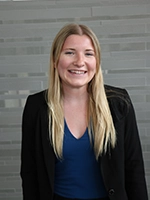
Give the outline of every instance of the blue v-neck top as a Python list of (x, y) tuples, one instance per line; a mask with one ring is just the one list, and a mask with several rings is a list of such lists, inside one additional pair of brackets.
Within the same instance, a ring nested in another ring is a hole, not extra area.
[(88, 133), (88, 129), (87, 128), (85, 132), (81, 138), (77, 139), (73, 136), (65, 122), (65, 126), (64, 128), (65, 130), (63, 146), (63, 159), (62, 161), (58, 160), (56, 160), (55, 171), (54, 192), (59, 195), (68, 198), (78, 198), (82, 199), (99, 198), (106, 197), (107, 195), (102, 178), (100, 170), (100, 165), (95, 158), (95, 157), (92, 145), (91, 145)]

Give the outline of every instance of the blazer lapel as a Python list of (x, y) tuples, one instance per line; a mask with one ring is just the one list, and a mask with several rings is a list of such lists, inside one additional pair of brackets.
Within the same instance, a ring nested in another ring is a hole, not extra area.
[(39, 114), (39, 119), (41, 139), (42, 141), (41, 140), (43, 150), (43, 154), (46, 167), (52, 189), (53, 191), (54, 183), (54, 179), (55, 159), (55, 155), (52, 147), (50, 143), (49, 134), (49, 122), (48, 113), (48, 109), (46, 104), (44, 104), (41, 108)]

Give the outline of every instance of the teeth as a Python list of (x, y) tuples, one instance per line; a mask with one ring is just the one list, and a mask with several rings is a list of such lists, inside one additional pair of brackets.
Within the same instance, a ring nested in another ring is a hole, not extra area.
[(85, 72), (86, 71), (82, 71), (70, 70), (71, 73), (80, 74), (84, 74)]

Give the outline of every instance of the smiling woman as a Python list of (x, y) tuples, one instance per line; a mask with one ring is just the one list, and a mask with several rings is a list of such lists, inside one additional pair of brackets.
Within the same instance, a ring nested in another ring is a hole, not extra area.
[(60, 77), (62, 82), (63, 91), (67, 90), (63, 87), (79, 88), (78, 89), (80, 88), (80, 92), (82, 90), (87, 91), (88, 84), (96, 73), (96, 60), (94, 51), (95, 51), (91, 40), (88, 36), (84, 35), (70, 35), (66, 40), (64, 43), (60, 56), (57, 68)]
[(56, 36), (52, 45), (50, 57), (50, 66), (49, 85), (48, 90), (29, 96), (26, 103), (23, 114), (22, 131), (21, 177), (22, 177), (23, 194), (24, 200), (74, 200), (148, 200), (147, 193), (144, 170), (144, 166), (140, 141), (133, 106), (127, 91), (123, 89), (104, 85), (101, 67), (101, 58), (99, 41), (91, 29), (84, 25), (72, 24), (68, 24), (61, 29)]

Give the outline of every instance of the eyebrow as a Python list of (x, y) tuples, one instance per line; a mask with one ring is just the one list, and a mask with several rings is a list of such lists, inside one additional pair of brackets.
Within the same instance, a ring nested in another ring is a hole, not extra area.
[[(72, 48), (66, 48), (62, 50), (69, 50), (76, 51), (76, 49)], [(85, 49), (85, 51), (91, 51), (95, 52), (95, 50), (93, 49)]]
[(86, 51), (91, 51), (95, 52), (95, 50), (93, 49), (86, 49)]
[(74, 50), (75, 52), (75, 49), (71, 48), (66, 48), (62, 50)]

